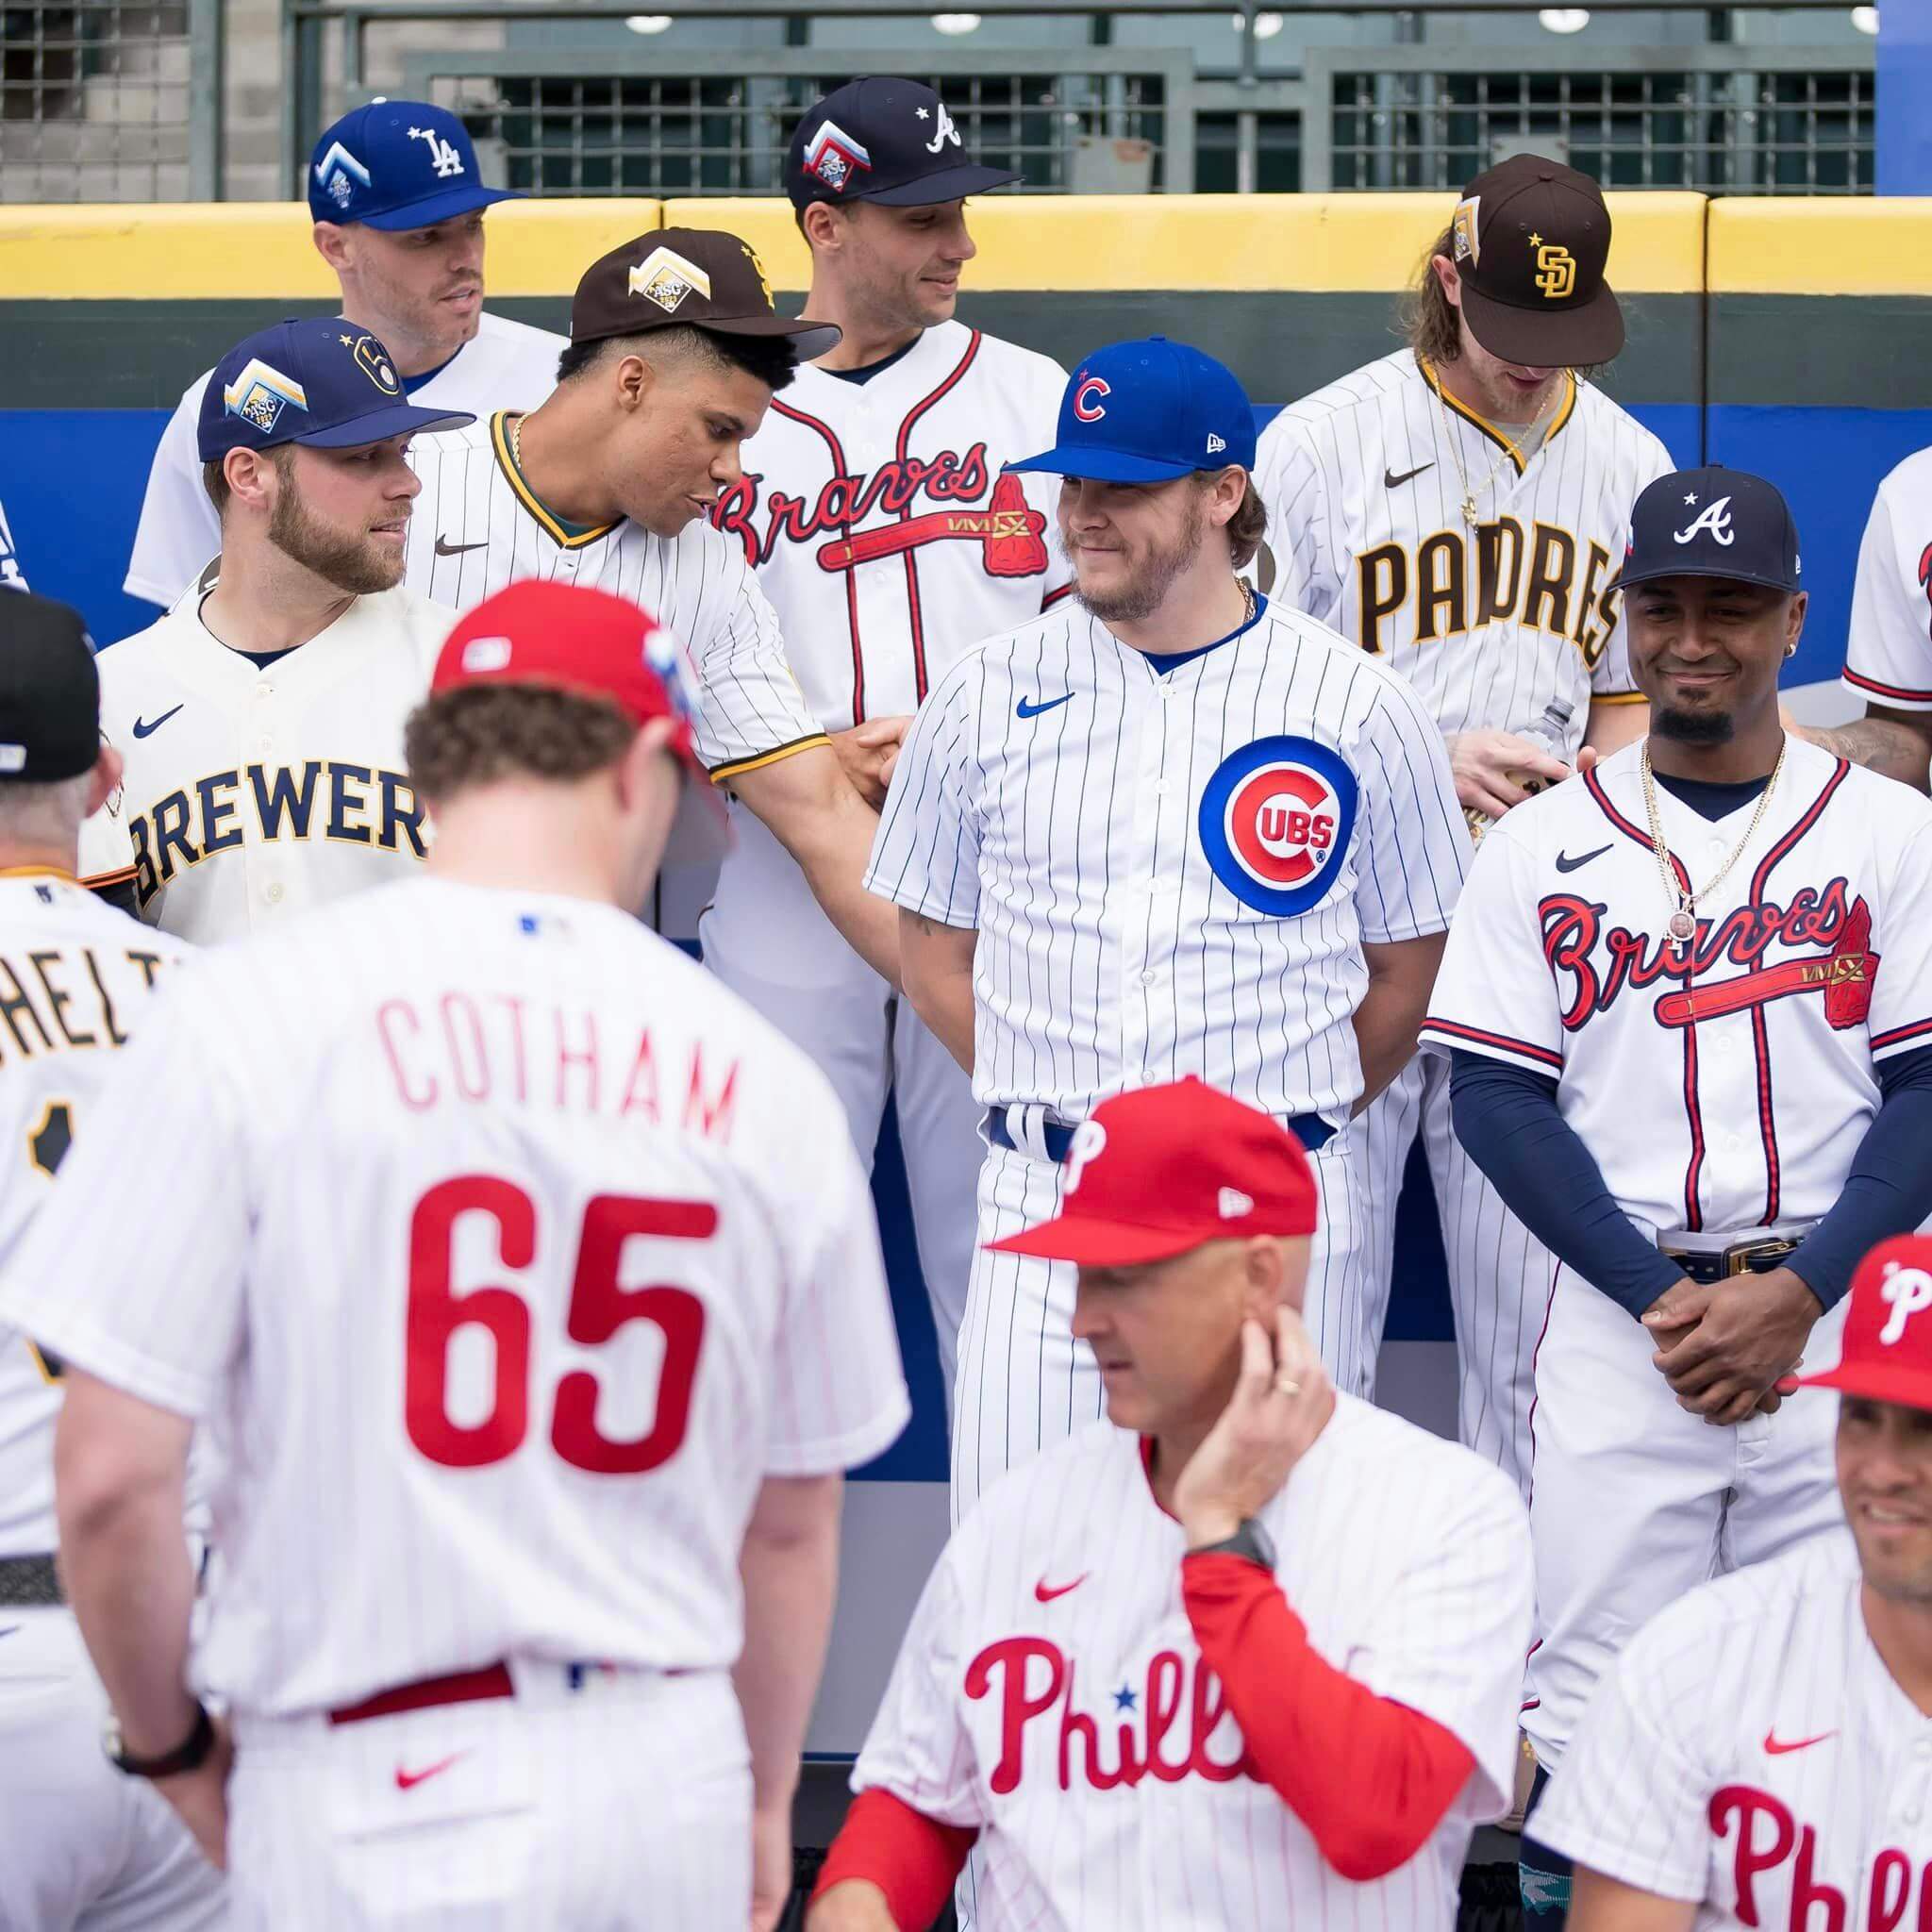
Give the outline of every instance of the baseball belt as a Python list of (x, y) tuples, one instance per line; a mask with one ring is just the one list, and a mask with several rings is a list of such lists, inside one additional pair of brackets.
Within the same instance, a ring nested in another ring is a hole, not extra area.
[(55, 1557), (49, 1553), (0, 1557), (0, 1607), (42, 1607), (62, 1606), (66, 1601), (58, 1577)]
[(1766, 1238), (1742, 1241), (1719, 1250), (1689, 1251), (1659, 1243), (1660, 1251), (1677, 1263), (1688, 1278), (1698, 1283), (1712, 1283), (1746, 1273), (1766, 1273), (1779, 1266), (1800, 1244), (1795, 1239)]
[[(1024, 1154), (1038, 1153), (1024, 1119), (1016, 1130), (1008, 1117), (1040, 1112), (1036, 1108), (1018, 1104), (991, 1108), (985, 1121), (985, 1133), (991, 1145)], [(1032, 1124), (1047, 1158), (1056, 1165), (1064, 1163), (1077, 1124), (1046, 1113)], [(1310, 1154), (1318, 1152), (1335, 1136), (1336, 1128), (1319, 1114), (1306, 1113), (1291, 1117), (1285, 1124)]]

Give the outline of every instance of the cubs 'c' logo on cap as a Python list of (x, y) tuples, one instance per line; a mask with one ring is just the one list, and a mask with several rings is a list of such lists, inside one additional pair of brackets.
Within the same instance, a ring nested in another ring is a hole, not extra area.
[(843, 192), (854, 174), (871, 169), (869, 151), (828, 119), (818, 129), (808, 143), (803, 159), (804, 168), (836, 192)]
[(659, 246), (628, 272), (627, 293), (643, 295), (668, 313), (673, 313), (694, 290), (708, 301), (711, 295), (711, 280), (707, 273), (669, 247)]
[(1072, 408), (1074, 417), (1083, 422), (1096, 422), (1105, 418), (1106, 408), (1098, 399), (1110, 394), (1110, 386), (1104, 378), (1089, 375), (1080, 381), (1074, 392)]
[(1547, 300), (1563, 300), (1574, 292), (1576, 276), (1576, 265), (1567, 247), (1557, 243), (1545, 242), (1540, 235), (1532, 233), (1528, 239), (1534, 251), (1537, 267), (1535, 285)]
[[(1731, 500), (1728, 494), (1712, 501), (1684, 528), (1674, 533), (1674, 541), (1680, 545), (1688, 544), (1701, 531), (1707, 532), (1714, 541), (1722, 546), (1729, 546), (1735, 540), (1728, 506)], [(1694, 505), (1696, 500), (1694, 494), (1687, 495), (1687, 505)]]
[(1359, 788), (1352, 769), (1334, 749), (1306, 737), (1283, 736), (1257, 741), (1224, 758), (1205, 788), (1197, 819), (1201, 842), (1217, 879), (1247, 906), (1275, 917), (1294, 917), (1317, 905), (1336, 885), (1356, 822)]
[(315, 164), (314, 171), (319, 185), (336, 203), (339, 208), (346, 208), (358, 185), (367, 189), (371, 184), (370, 172), (337, 140)]
[(291, 407), (307, 413), (306, 391), (301, 385), (258, 358), (251, 359), (223, 391), (225, 413), (239, 416), (264, 435), (272, 434), (284, 409)]
[(1452, 243), (1455, 262), (1458, 265), (1466, 259), (1479, 266), (1479, 242), (1477, 226), (1480, 196), (1473, 196), (1459, 202), (1455, 211), (1452, 223)]
[(1907, 1268), (1896, 1262), (1887, 1262), (1880, 1292), (1890, 1309), (1877, 1338), (1882, 1346), (1893, 1346), (1904, 1338), (1909, 1318), (1932, 1307), (1932, 1275), (1923, 1269)]
[(358, 336), (341, 335), (339, 339), (343, 345), (351, 348), (356, 363), (381, 392), (391, 397), (402, 395), (402, 385), (386, 354), (375, 338), (365, 333)]

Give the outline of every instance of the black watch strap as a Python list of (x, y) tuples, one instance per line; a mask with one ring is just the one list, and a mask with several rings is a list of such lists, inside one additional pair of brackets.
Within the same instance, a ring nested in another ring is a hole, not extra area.
[(1276, 1566), (1276, 1555), (1271, 1539), (1259, 1520), (1251, 1517), (1242, 1521), (1233, 1535), (1218, 1542), (1188, 1550), (1187, 1555), (1233, 1555), (1254, 1563), (1272, 1574)]
[(110, 1720), (106, 1744), (106, 1755), (116, 1769), (125, 1774), (149, 1779), (176, 1775), (198, 1768), (210, 1755), (216, 1739), (212, 1720), (205, 1705), (198, 1704), (195, 1724), (184, 1742), (167, 1753), (145, 1758), (133, 1757), (123, 1748), (118, 1724)]

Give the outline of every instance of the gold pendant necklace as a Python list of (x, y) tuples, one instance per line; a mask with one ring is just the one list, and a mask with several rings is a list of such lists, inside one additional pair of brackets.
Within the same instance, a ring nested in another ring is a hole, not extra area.
[(1726, 876), (1756, 834), (1766, 814), (1784, 765), (1790, 739), (1785, 740), (1748, 826), (1715, 874), (1700, 890), (1690, 887), (1688, 871), (1680, 887), (1662, 826), (1647, 739), (1639, 760), (1650, 837), (1667, 896), (1673, 908), (1666, 923), (1667, 937), (1681, 959), (1695, 937), (1697, 903), (1710, 894)]
[[(1531, 458), (1524, 457), (1517, 442), (1492, 430), (1503, 441), (1503, 451), (1478, 484), (1471, 485), (1454, 415), (1450, 409), (1438, 375), (1435, 391), (1446, 437), (1463, 491), (1459, 508), (1465, 523), (1474, 530), (1479, 523), (1477, 496), (1492, 488), (1504, 463), (1512, 459), (1524, 471)], [(1550, 391), (1523, 435), (1526, 443), (1542, 422), (1556, 396), (1560, 377), (1553, 380)]]

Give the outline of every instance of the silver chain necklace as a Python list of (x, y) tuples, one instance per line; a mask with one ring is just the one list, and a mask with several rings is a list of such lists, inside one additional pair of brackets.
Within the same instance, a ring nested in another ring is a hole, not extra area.
[(1789, 741), (1787, 738), (1744, 833), (1715, 874), (1702, 888), (1692, 889), (1687, 883), (1679, 887), (1662, 825), (1647, 740), (1641, 754), (1641, 776), (1650, 836), (1667, 895), (1673, 907), (1665, 926), (1670, 941), (1681, 958), (1696, 935), (1696, 904), (1716, 890), (1752, 841), (1764, 819), (1782, 771)]

